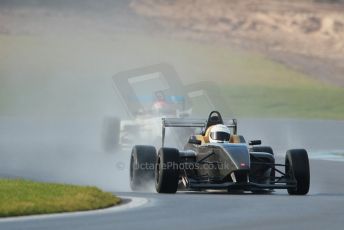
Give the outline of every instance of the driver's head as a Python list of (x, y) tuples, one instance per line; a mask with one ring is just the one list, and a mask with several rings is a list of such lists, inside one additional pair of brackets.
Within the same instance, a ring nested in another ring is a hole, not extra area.
[(165, 100), (165, 96), (163, 91), (160, 90), (155, 92), (155, 96), (156, 100), (161, 101)]
[(209, 142), (211, 143), (228, 142), (229, 142), (230, 136), (230, 130), (227, 126), (220, 124), (219, 124), (211, 127), (209, 137)]

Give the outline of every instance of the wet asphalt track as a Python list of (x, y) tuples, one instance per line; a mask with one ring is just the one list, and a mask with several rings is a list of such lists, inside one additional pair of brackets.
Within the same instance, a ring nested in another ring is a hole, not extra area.
[(152, 193), (120, 193), (118, 195), (144, 197), (148, 199), (148, 203), (143, 206), (125, 211), (100, 215), (56, 218), (39, 219), (11, 222), (0, 222), (0, 230), (19, 229), (66, 229), (81, 230), (95, 229), (100, 230), (105, 229), (109, 230), (118, 229), (208, 229), (293, 229), (343, 229), (344, 199), (344, 180), (343, 175), (344, 163), (328, 161), (311, 160), (311, 189), (308, 196), (290, 196), (284, 191), (278, 191), (271, 195), (236, 194), (216, 193), (203, 193), (181, 192), (174, 195), (164, 195)]
[[(68, 229), (82, 230), (149, 229), (269, 229), (344, 229), (344, 162), (338, 162), (311, 160), (311, 189), (308, 196), (290, 196), (284, 191), (278, 191), (271, 195), (266, 195), (211, 193), (178, 193), (174, 195), (164, 195), (152, 193), (124, 193), (114, 191), (114, 193), (124, 196), (134, 196), (147, 198), (149, 202), (145, 205), (140, 207), (121, 212), (82, 216), (58, 217), (39, 219), (11, 221), (0, 221), (0, 230), (19, 229), (49, 230)], [(31, 125), (26, 122), (20, 125), (20, 130), (11, 124), (18, 122), (5, 121), (0, 124), (0, 174), (8, 174), (40, 180), (44, 180), (86, 183), (79, 180), (80, 175), (84, 176), (88, 173), (73, 170), (75, 165), (66, 163), (64, 159), (75, 160), (70, 153), (79, 152), (97, 152), (88, 144), (93, 142), (88, 139), (87, 148), (80, 150), (80, 146), (75, 147), (77, 139), (69, 137), (77, 134), (60, 137), (56, 131), (56, 127), (43, 127), (41, 131), (46, 138), (42, 141), (41, 134), (33, 135)], [(343, 149), (343, 134), (344, 122), (320, 121), (289, 121), (251, 120), (244, 123), (240, 128), (245, 136), (262, 138), (265, 144), (272, 145), (279, 154), (283, 154), (286, 148), (304, 147), (309, 150), (324, 152), (328, 150)], [(126, 0), (118, 1), (118, 20), (111, 20), (116, 22), (118, 27), (128, 29), (127, 23), (136, 24), (135, 29), (148, 26), (141, 19), (135, 21), (135, 16), (129, 13)], [(99, 182), (102, 177), (95, 175), (97, 171), (101, 171), (98, 164), (91, 169), (92, 164), (88, 163), (88, 170), (95, 176), (87, 179), (87, 183), (91, 182), (97, 185), (103, 185)], [(65, 175), (61, 175), (60, 168), (56, 169), (55, 163), (61, 158), (54, 157), (54, 151), (62, 153)], [(28, 161), (23, 155), (28, 155), (34, 152), (38, 157)], [(36, 159), (45, 160), (45, 165), (36, 166)], [(60, 144), (55, 140), (65, 143), (70, 144), (61, 149)], [(83, 133), (95, 133), (76, 128), (76, 131)], [(25, 159), (25, 164), (18, 163), (18, 159)], [(49, 135), (50, 129), (55, 131), (54, 135)], [(36, 147), (32, 139), (39, 141)], [(52, 158), (53, 164), (45, 159)], [(17, 141), (20, 145), (13, 141), (15, 135)], [(111, 178), (110, 172), (105, 179)], [(127, 176), (122, 179), (127, 181)], [(89, 127), (89, 124), (81, 126)], [(84, 136), (81, 140), (85, 142)], [(30, 136), (30, 140), (25, 139)]]
[[(50, 229), (54, 230), (61, 229), (99, 230), (106, 229), (199, 229), (307, 229), (343, 229), (344, 217), (344, 162), (311, 160), (311, 189), (308, 196), (290, 196), (284, 191), (278, 191), (271, 195), (236, 194), (214, 193), (178, 193), (174, 195), (164, 195), (153, 193), (136, 193), (120, 192), (114, 188), (113, 192), (122, 196), (132, 196), (148, 198), (148, 203), (141, 207), (119, 212), (80, 216), (69, 216), (27, 220), (7, 221), (0, 220), (0, 230), (25, 229), (31, 230)], [(69, 166), (66, 162), (66, 155), (75, 151), (87, 153), (86, 149), (74, 148), (77, 143), (84, 143), (85, 137), (79, 139), (73, 138), (68, 142), (64, 139), (59, 139), (54, 128), (54, 135), (50, 134), (50, 126), (43, 126), (37, 134), (37, 138), (44, 134), (47, 140), (39, 138), (41, 149), (34, 145), (15, 145), (8, 140), (15, 140), (22, 144), (22, 138), (18, 134), (27, 137), (24, 132), (18, 132), (17, 121), (13, 122), (7, 120), (2, 123), (1, 149), (0, 174), (10, 173), (14, 175), (40, 180), (73, 182), (83, 184), (79, 177), (85, 178), (88, 182), (102, 187), (102, 183), (111, 184), (127, 183), (128, 174), (127, 155), (113, 155), (113, 160), (108, 159), (109, 165), (101, 161), (91, 164), (86, 164), (88, 171), (84, 168), (85, 162), (68, 156), (69, 161), (74, 163)], [(286, 148), (305, 147), (310, 150), (310, 155), (315, 152), (333, 149), (344, 149), (343, 136), (342, 131), (344, 127), (344, 121), (315, 121), (249, 120), (241, 122), (240, 131), (249, 139), (256, 137), (262, 137), (264, 143), (273, 146), (278, 156), (283, 156)], [(71, 142), (75, 144), (69, 149), (64, 149), (63, 156), (58, 158), (53, 148), (58, 140), (65, 144)], [(114, 167), (118, 162), (123, 163), (122, 171), (113, 172), (109, 169)], [(32, 130), (30, 125), (23, 122), (19, 130)], [(32, 160), (25, 160), (25, 164), (18, 161), (26, 159), (24, 153), (30, 156), (37, 156)], [(80, 170), (72, 171), (76, 160), (79, 161)], [(40, 162), (44, 162), (50, 171), (36, 165)], [(47, 155), (53, 159), (54, 165), (44, 158)], [(93, 161), (105, 155), (94, 155)], [(62, 162), (64, 167), (54, 171), (54, 167), (61, 167)], [(92, 142), (88, 141), (87, 148), (92, 147)], [(31, 138), (27, 143), (36, 143)], [(92, 149), (83, 158), (88, 158)], [(322, 135), (320, 130), (330, 135)], [(90, 178), (86, 172), (95, 176)], [(25, 146), (31, 147), (24, 151)], [(41, 159), (34, 164), (35, 159)], [(92, 133), (86, 129), (85, 133)], [(257, 133), (251, 131), (255, 129)], [(12, 138), (16, 134), (16, 139)]]

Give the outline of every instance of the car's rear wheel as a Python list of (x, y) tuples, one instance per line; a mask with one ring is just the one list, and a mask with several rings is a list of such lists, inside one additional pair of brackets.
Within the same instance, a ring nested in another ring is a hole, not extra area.
[(131, 155), (130, 164), (130, 186), (132, 191), (148, 191), (150, 186), (154, 185), (154, 177), (156, 157), (156, 150), (154, 146), (137, 145), (133, 147)]
[(155, 181), (156, 191), (159, 193), (176, 193), (178, 187), (179, 177), (179, 153), (178, 149), (170, 148), (161, 148), (158, 154), (156, 167), (155, 172)]
[(295, 188), (288, 188), (288, 193), (291, 195), (304, 195), (308, 193), (310, 185), (310, 171), (308, 155), (306, 150), (302, 149), (295, 149), (287, 151), (285, 161), (285, 172), (289, 180), (293, 180), (297, 183)]

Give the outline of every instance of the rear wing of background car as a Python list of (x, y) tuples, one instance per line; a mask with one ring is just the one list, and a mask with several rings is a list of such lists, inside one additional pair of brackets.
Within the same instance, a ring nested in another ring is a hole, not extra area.
[(178, 114), (178, 111), (190, 111), (189, 113), (204, 115), (210, 110), (219, 109), (229, 112), (228, 117), (232, 114), (229, 110), (229, 107), (226, 100), (221, 93), (221, 90), (216, 83), (209, 81), (194, 82), (185, 86), (176, 71), (171, 65), (164, 63), (159, 64), (151, 65), (124, 71), (117, 73), (113, 76), (113, 87), (116, 94), (126, 112), (126, 115), (133, 118), (137, 116), (140, 111), (151, 110), (153, 105), (157, 98), (157, 93), (162, 93), (168, 103), (177, 109), (177, 118), (179, 115), (184, 116), (183, 114)]
[[(166, 127), (176, 127), (201, 128), (205, 129), (207, 125), (207, 119), (198, 119), (180, 118), (162, 118), (162, 147), (164, 147), (165, 137), (165, 131)], [(237, 120), (235, 119), (231, 119), (226, 122), (224, 122), (224, 126), (225, 125), (233, 130), (233, 134), (237, 136)]]
[(161, 92), (165, 95), (165, 99), (175, 102), (177, 101), (182, 107), (186, 107), (190, 103), (181, 80), (173, 67), (164, 63), (148, 66), (147, 66), (120, 72), (113, 76), (113, 87), (125, 109), (128, 116), (135, 117), (138, 111), (143, 110), (148, 106), (150, 107), (154, 102), (154, 93)]

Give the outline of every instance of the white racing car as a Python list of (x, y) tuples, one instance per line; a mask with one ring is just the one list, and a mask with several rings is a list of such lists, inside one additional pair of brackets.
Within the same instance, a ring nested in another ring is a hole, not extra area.
[[(107, 132), (105, 142), (107, 151), (118, 150), (128, 150), (135, 144), (144, 144), (148, 142), (152, 143), (158, 147), (161, 143), (161, 118), (180, 118), (187, 117), (194, 113), (201, 114), (219, 106), (217, 103), (222, 101), (222, 106), (226, 106), (223, 102), (225, 101), (214, 83), (206, 82), (199, 82), (188, 85), (183, 85), (175, 70), (170, 65), (164, 64), (155, 65), (118, 73), (113, 78), (114, 88), (127, 114), (126, 118), (108, 118), (105, 123)], [(194, 130), (190, 128), (185, 130), (171, 131), (171, 144), (178, 146), (182, 146), (185, 141)]]

